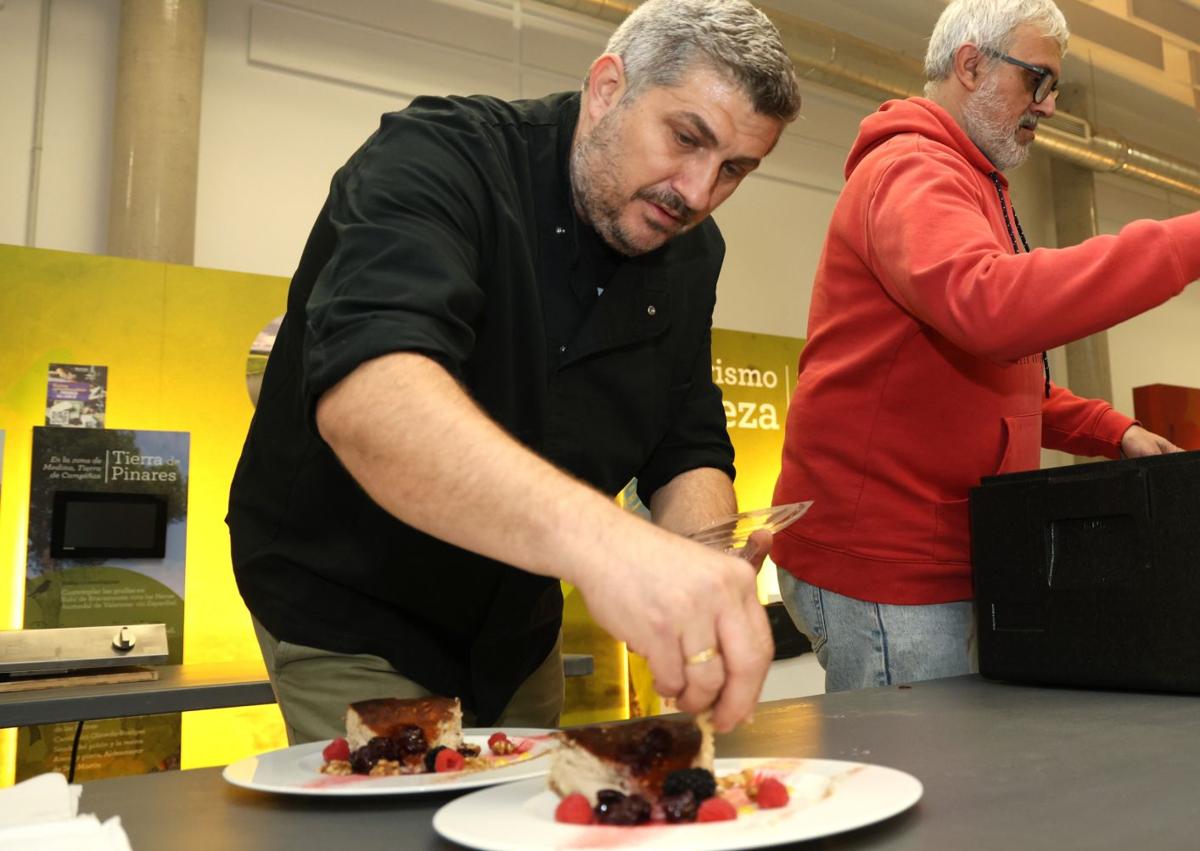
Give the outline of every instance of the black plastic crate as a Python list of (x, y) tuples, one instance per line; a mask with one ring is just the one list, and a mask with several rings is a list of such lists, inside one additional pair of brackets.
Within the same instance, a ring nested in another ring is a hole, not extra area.
[(989, 477), (970, 493), (971, 540), (981, 674), (991, 678), (1044, 684), (1200, 693), (1200, 451)]

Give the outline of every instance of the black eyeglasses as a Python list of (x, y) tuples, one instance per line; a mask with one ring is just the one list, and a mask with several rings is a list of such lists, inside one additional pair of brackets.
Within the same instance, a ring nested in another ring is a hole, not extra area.
[(1033, 103), (1041, 104), (1051, 93), (1058, 93), (1059, 81), (1052, 71), (1044, 67), (1030, 64), (998, 51), (990, 50), (984, 50), (990, 55), (1003, 61), (1028, 71), (1035, 75), (1037, 79), (1033, 92)]

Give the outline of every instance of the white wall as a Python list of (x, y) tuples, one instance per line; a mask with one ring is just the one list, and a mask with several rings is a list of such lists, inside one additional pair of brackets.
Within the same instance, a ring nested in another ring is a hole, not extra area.
[(34, 3), (7, 3), (0, 11), (0, 80), (5, 81), (0, 87), (0, 205), (0, 242), (21, 244), (25, 237), (26, 209), (34, 119), (35, 79), (38, 20), (38, 9)]
[[(510, 98), (575, 87), (612, 27), (526, 0), (210, 0), (202, 107), (195, 263), (204, 266), (290, 276), (333, 173), (376, 126), (380, 113), (401, 107), (417, 94), (486, 92)], [(729, 244), (715, 321), (721, 327), (801, 337), (805, 331), (811, 280), (828, 218), (841, 184), (842, 165), (859, 121), (874, 105), (841, 93), (805, 85), (805, 110), (767, 161), (716, 214)], [(49, 43), (45, 127), (36, 245), (97, 254), (104, 251), (119, 2), (115, 0), (54, 0)], [(22, 244), (25, 237), (41, 0), (0, 0), (0, 242)], [(1109, 332), (1117, 406), (1131, 411), (1131, 387), (1159, 381), (1200, 387), (1200, 287), (1171, 303)], [(1126, 180), (1101, 178), (1099, 200), (1103, 230), (1112, 231), (1133, 217), (1161, 217), (1197, 207)], [(1012, 176), (1016, 206), (1033, 244), (1054, 245), (1047, 160), (1039, 154)], [(1067, 378), (1062, 352), (1054, 352), (1051, 365), (1057, 379)], [(1138, 128), (1116, 128), (1136, 140)]]
[[(57, 0), (52, 6), (43, 121), (43, 145), (39, 185), (35, 245), (100, 254), (105, 244), (111, 143), (111, 117), (115, 87), (119, 6), (118, 0)], [(0, 189), (0, 242), (25, 244), (35, 109), (35, 92), (41, 6), (40, 0), (8, 0), (0, 6)]]
[[(1164, 305), (1112, 328), (1108, 333), (1114, 403), (1121, 410), (1133, 414), (1132, 388), (1155, 383), (1200, 387), (1200, 286), (1192, 286)], [(1200, 203), (1163, 192), (1136, 182), (1101, 175), (1097, 181), (1097, 204), (1100, 232), (1114, 234), (1127, 222), (1139, 218), (1160, 219), (1200, 209)]]

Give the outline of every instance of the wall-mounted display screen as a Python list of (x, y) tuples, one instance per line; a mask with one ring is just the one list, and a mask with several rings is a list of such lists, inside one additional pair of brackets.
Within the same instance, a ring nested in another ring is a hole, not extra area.
[(161, 558), (165, 556), (167, 502), (164, 496), (145, 493), (57, 491), (54, 496), (51, 530), (51, 556), (55, 558), (89, 558), (104, 557)]

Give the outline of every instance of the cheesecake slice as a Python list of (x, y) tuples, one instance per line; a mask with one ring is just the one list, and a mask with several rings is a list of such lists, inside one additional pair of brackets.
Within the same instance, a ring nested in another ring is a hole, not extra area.
[(640, 795), (651, 803), (661, 799), (663, 781), (674, 771), (699, 767), (712, 772), (714, 752), (712, 727), (706, 714), (693, 719), (646, 718), (631, 722), (597, 725), (568, 729), (555, 734), (559, 744), (552, 754), (549, 785), (561, 798), (579, 792), (595, 805), (599, 790), (615, 790), (627, 795)]
[(426, 750), (441, 746), (457, 750), (463, 743), (461, 706), (458, 699), (433, 696), (413, 699), (384, 698), (361, 701), (349, 705), (346, 716), (346, 738), (352, 753), (376, 738), (394, 739), (412, 735), (411, 727), (419, 728), (426, 742)]

